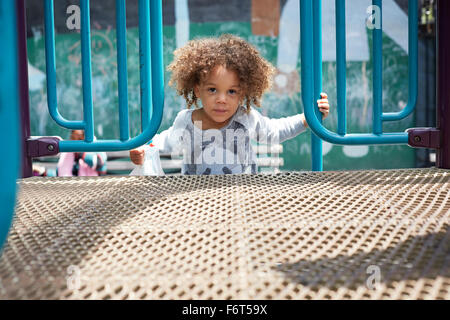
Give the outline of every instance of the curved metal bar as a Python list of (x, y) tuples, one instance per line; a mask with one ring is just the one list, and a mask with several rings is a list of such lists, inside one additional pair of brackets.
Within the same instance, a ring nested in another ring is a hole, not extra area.
[(139, 0), (139, 46), (140, 64), (141, 108), (141, 127), (143, 131), (149, 124), (151, 116), (150, 101), (152, 101), (151, 82), (151, 71), (152, 67), (150, 61), (150, 53), (151, 49), (149, 21), (150, 21), (150, 9), (148, 0)]
[[(111, 151), (115, 151), (130, 150), (138, 147), (143, 145), (149, 141), (156, 133), (158, 129), (158, 126), (149, 125), (142, 133), (132, 139), (127, 141), (115, 140), (103, 140), (91, 142), (78, 141), (74, 140), (67, 140), (59, 142), (59, 148), (60, 152), (78, 152)], [(153, 123), (157, 123), (158, 119), (153, 120), (152, 116)]]
[[(150, 1), (151, 27), (151, 41), (152, 81), (152, 101), (153, 105), (150, 123), (150, 126), (158, 129), (162, 121), (164, 101), (164, 76), (163, 45), (163, 32), (162, 9), (162, 1)], [(149, 140), (154, 136), (152, 135)]]
[(94, 130), (93, 125), (94, 121), (93, 116), (92, 84), (91, 52), (90, 16), (90, 9), (89, 0), (81, 0), (81, 51), (82, 73), (83, 104), (83, 114), (85, 126), (84, 131), (86, 142), (92, 142), (94, 139)]
[(416, 105), (418, 92), (418, 0), (410, 0), (408, 10), (408, 69), (409, 67), (408, 74), (409, 74), (408, 81), (409, 87), (408, 102), (405, 108), (398, 112), (386, 113), (382, 113), (382, 121), (393, 121), (400, 120), (411, 114), (414, 110)]
[(126, 4), (125, 0), (116, 0), (116, 13), (117, 45), (118, 80), (119, 112), (120, 136), (120, 140), (124, 141), (128, 140), (130, 136), (129, 129), (128, 99), (127, 67), (127, 52), (126, 29)]
[(314, 92), (313, 81), (314, 77), (313, 70), (313, 49), (311, 45), (313, 34), (311, 30), (313, 11), (312, 0), (301, 0), (300, 8), (301, 22), (301, 56), (302, 64), (301, 71), (302, 93), (302, 99), (304, 107), (304, 111), (307, 122), (312, 131), (322, 139), (331, 143), (337, 144), (356, 145), (385, 144), (407, 144), (409, 135), (405, 132), (401, 133), (371, 134), (348, 134), (342, 136), (328, 130), (320, 123), (315, 114), (313, 94)]
[[(150, 29), (140, 35), (140, 40), (149, 44), (150, 38), (152, 43), (151, 59), (152, 69), (150, 66), (150, 59), (143, 58), (141, 69), (141, 92), (144, 92), (143, 96), (147, 98), (141, 102), (142, 108), (150, 111), (150, 106), (152, 106), (151, 112), (151, 117), (143, 128), (143, 132), (137, 136), (130, 140), (125, 141), (117, 140), (106, 140), (90, 142), (69, 140), (60, 142), (59, 145), (60, 152), (103, 151), (112, 151), (129, 150), (140, 146), (148, 142), (156, 134), (161, 122), (163, 113), (164, 99), (163, 54), (162, 43), (162, 6), (161, 1), (151, 1), (151, 5), (147, 7), (151, 13)], [(144, 49), (151, 47), (144, 44), (142, 53), (150, 58), (150, 53)], [(145, 7), (146, 0), (140, 2)], [(154, 81), (150, 81), (150, 71)], [(148, 95), (145, 91), (149, 91)], [(150, 92), (153, 91), (153, 96)]]
[(47, 94), (48, 109), (51, 116), (58, 125), (70, 129), (80, 129), (84, 130), (86, 126), (84, 121), (69, 121), (62, 117), (57, 107), (56, 75), (55, 48), (54, 18), (53, 0), (45, 0), (44, 12), (45, 20), (45, 46), (46, 68)]

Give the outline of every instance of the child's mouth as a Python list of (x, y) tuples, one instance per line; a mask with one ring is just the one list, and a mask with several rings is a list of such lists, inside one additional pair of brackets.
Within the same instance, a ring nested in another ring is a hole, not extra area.
[(222, 114), (227, 112), (227, 110), (221, 109), (213, 109), (213, 111), (217, 113), (221, 113)]

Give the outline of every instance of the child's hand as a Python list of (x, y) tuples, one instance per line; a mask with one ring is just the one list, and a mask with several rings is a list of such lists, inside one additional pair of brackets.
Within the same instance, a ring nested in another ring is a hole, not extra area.
[(321, 99), (317, 100), (319, 110), (322, 114), (322, 119), (324, 119), (328, 116), (329, 112), (329, 104), (326, 93), (321, 93)]
[(136, 149), (130, 150), (130, 159), (133, 163), (137, 165), (141, 165), (144, 163), (145, 151), (143, 148), (138, 148)]

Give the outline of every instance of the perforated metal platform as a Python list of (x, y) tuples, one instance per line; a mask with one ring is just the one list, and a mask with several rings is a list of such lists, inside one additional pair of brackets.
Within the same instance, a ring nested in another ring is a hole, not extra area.
[(292, 173), (269, 175), (177, 176), (153, 177), (49, 178), (32, 178), (19, 181), (20, 190), (14, 223), (0, 261), (0, 299), (327, 299), (450, 299), (450, 170), (423, 169)]

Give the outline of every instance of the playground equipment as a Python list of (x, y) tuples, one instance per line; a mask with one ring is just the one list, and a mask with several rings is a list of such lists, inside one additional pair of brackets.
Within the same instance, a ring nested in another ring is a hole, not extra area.
[(19, 109), (18, 83), (17, 56), (18, 52), (17, 48), (16, 27), (16, 16), (13, 2), (4, 2), (0, 4), (0, 15), (1, 21), (5, 23), (5, 27), (0, 30), (1, 39), (10, 45), (9, 50), (3, 50), (0, 54), (0, 125), (7, 139), (5, 139), (5, 147), (8, 152), (8, 157), (2, 157), (0, 161), (2, 187), (0, 190), (0, 202), (2, 206), (0, 218), (0, 245), (4, 242), (8, 233), (10, 226), (15, 203), (16, 183), (19, 167), (18, 159), (20, 158), (21, 142), (19, 139)]
[[(450, 31), (450, 23), (443, 18), (450, 13), (450, 2), (438, 0), (438, 128), (411, 129), (407, 132), (385, 134), (380, 131), (382, 122), (399, 119), (412, 112), (417, 92), (417, 61), (414, 34), (417, 0), (410, 0), (410, 100), (406, 109), (397, 114), (382, 114), (380, 95), (381, 67), (379, 39), (382, 30), (374, 30), (374, 38), (375, 80), (374, 100), (376, 104), (373, 135), (349, 135), (345, 131), (344, 43), (338, 40), (339, 90), (339, 125), (337, 134), (331, 133), (321, 126), (312, 101), (320, 90), (320, 41), (313, 41), (320, 36), (320, 1), (301, 0), (302, 48), (302, 91), (306, 118), (317, 137), (334, 143), (365, 144), (407, 143), (411, 145), (437, 149), (437, 168), (419, 169), (296, 173), (259, 175), (73, 178), (29, 178), (20, 180), (14, 223), (0, 261), (0, 298), (200, 298), (262, 299), (319, 298), (450, 298), (449, 238), (450, 198), (450, 122), (450, 93), (444, 86), (449, 83), (450, 64), (444, 53), (450, 42), (442, 36)], [(140, 1), (142, 113), (143, 134), (130, 140), (127, 128), (124, 29), (125, 1), (117, 0), (120, 113), (120, 140), (93, 142), (90, 78), (90, 60), (83, 58), (84, 121), (67, 121), (58, 114), (56, 103), (52, 13), (52, 1), (46, 0), (46, 37), (49, 110), (57, 122), (66, 127), (88, 130), (86, 142), (60, 141), (48, 138), (23, 142), (24, 170), (31, 157), (68, 151), (123, 150), (133, 148), (148, 141), (157, 130), (162, 114), (162, 82), (160, 1)], [(5, 238), (11, 221), (17, 168), (11, 165), (19, 156), (18, 126), (12, 120), (17, 119), (20, 89), (22, 106), (27, 106), (24, 0), (1, 2), (0, 18), (6, 27), (1, 30), (10, 46), (1, 53), (2, 78), (0, 120), (7, 130), (12, 158), (2, 159), (1, 177), (7, 187), (0, 200), (11, 207), (2, 206), (0, 242)], [(89, 56), (89, 1), (81, 0), (83, 57)], [(338, 39), (342, 39), (345, 8), (344, 1), (337, 0)], [(321, 164), (317, 164), (318, 146), (314, 148), (315, 170), (320, 172)], [(374, 0), (372, 4), (381, 6), (381, 1)], [(22, 131), (30, 130), (22, 122)]]

